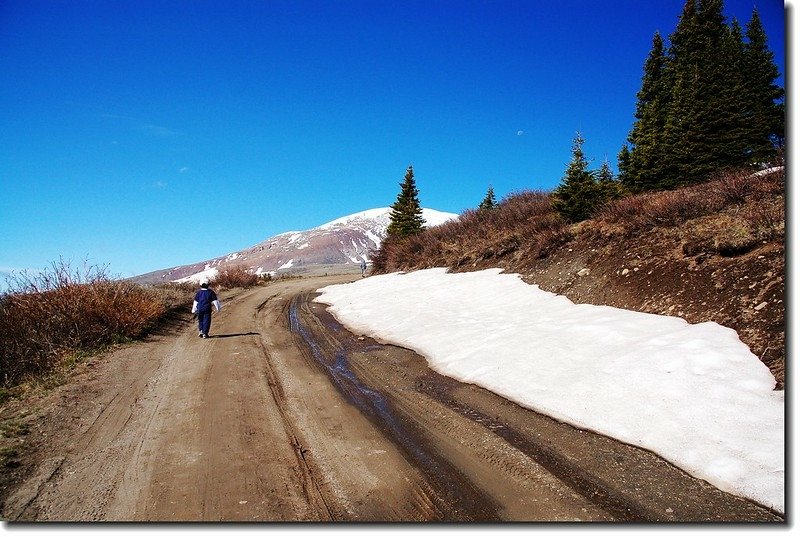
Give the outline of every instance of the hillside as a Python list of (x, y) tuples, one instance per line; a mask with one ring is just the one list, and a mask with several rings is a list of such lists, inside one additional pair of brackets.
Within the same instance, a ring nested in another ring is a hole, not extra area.
[(458, 272), (497, 267), (521, 275), (526, 282), (568, 297), (574, 302), (611, 306), (649, 313), (682, 317), (690, 323), (713, 321), (737, 331), (741, 339), (770, 369), (777, 381), (777, 389), (783, 389), (785, 356), (785, 259), (784, 174), (782, 168), (759, 174), (730, 174), (705, 184), (680, 190), (635, 196), (615, 202), (593, 219), (570, 226), (564, 223), (552, 212), (547, 194), (528, 192), (512, 195), (490, 213), (467, 212), (455, 221), (425, 232), (403, 243), (387, 243), (375, 256), (375, 273), (442, 267)]
[[(152, 272), (133, 278), (138, 283), (185, 282), (196, 282), (204, 278), (212, 278), (222, 270), (234, 266), (243, 266), (250, 272), (257, 274), (275, 274), (279, 272), (294, 272), (317, 266), (350, 265), (356, 266), (378, 248), (385, 237), (390, 218), (390, 208), (376, 208), (342, 217), (305, 231), (289, 231), (269, 238), (253, 246), (218, 257), (207, 260)], [(429, 226), (435, 226), (457, 217), (455, 214), (424, 208), (423, 217)]]

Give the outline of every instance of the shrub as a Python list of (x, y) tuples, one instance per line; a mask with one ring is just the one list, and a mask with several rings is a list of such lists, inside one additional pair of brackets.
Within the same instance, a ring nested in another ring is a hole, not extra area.
[(731, 205), (742, 205), (749, 201), (756, 202), (763, 199), (772, 197), (783, 192), (783, 169), (768, 173), (756, 173), (746, 170), (725, 173), (706, 183), (674, 190), (634, 195), (607, 204), (597, 215), (597, 219), (612, 223), (622, 224), (630, 230), (646, 229), (658, 226), (668, 227), (679, 225), (687, 220), (716, 213)]
[(467, 210), (460, 217), (407, 238), (387, 237), (377, 251), (372, 253), (373, 273), (379, 273), (442, 266), (456, 267), (482, 260), (503, 258), (522, 250), (538, 254), (548, 251), (553, 245), (563, 243), (566, 224), (553, 209), (548, 195), (540, 192), (524, 191), (509, 195), (492, 210)]
[(23, 272), (8, 278), (9, 290), (0, 299), (0, 385), (8, 387), (18, 383), (27, 377), (47, 373), (59, 364), (63, 357), (71, 352), (95, 350), (104, 346), (139, 336), (152, 326), (166, 312), (166, 306), (156, 291), (129, 282), (109, 279), (104, 268), (93, 267), (73, 271), (67, 263), (61, 260), (42, 272), (37, 273)]
[(239, 287), (242, 288), (248, 288), (258, 285), (260, 281), (260, 277), (250, 271), (242, 265), (234, 265), (226, 268), (217, 274), (209, 283), (212, 286), (220, 288), (230, 289)]
[(781, 238), (785, 235), (785, 210), (783, 199), (775, 199), (773, 200), (765, 200), (748, 207), (744, 212), (743, 216), (749, 223), (757, 237), (761, 240), (773, 240)]

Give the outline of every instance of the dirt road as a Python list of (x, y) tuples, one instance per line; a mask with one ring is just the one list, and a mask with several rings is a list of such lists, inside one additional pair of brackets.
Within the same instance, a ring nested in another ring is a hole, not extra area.
[(321, 304), (311, 302), (315, 288), (352, 279), (352, 275), (282, 281), (223, 297), (224, 310), (213, 318), (212, 339), (201, 340), (189, 319), (178, 320), (172, 328), (86, 364), (70, 383), (53, 391), (25, 416), (26, 444), (19, 480), (2, 490), (4, 520), (225, 521), (552, 521), (571, 520), (602, 521), (783, 520), (771, 512), (692, 478), (652, 454), (564, 424), (526, 410), (484, 390), (437, 375), (415, 353), (355, 336), (340, 327)]

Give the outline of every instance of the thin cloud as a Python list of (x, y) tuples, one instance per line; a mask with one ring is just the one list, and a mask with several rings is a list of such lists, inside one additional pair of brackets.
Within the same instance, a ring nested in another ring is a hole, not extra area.
[(129, 123), (132, 127), (136, 129), (157, 137), (169, 137), (179, 135), (180, 133), (170, 128), (145, 121), (135, 117), (120, 114), (104, 113), (99, 116), (106, 119), (118, 120)]
[(518, 130), (516, 133), (517, 136), (523, 136), (525, 134), (523, 130)]
[(179, 173), (184, 173), (188, 171), (189, 169), (190, 168), (183, 166), (185, 167), (180, 168)]

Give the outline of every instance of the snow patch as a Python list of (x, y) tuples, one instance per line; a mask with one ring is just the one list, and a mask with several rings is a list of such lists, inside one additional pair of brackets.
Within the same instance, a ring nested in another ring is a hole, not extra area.
[(379, 248), (381, 244), (382, 240), (381, 238), (376, 235), (376, 234), (369, 230), (365, 230), (365, 234), (371, 242), (372, 241), (376, 248)]
[(198, 284), (205, 280), (205, 281), (209, 281), (214, 279), (218, 274), (218, 269), (215, 267), (210, 267), (206, 263), (205, 269), (201, 271), (186, 277), (174, 280), (173, 281), (177, 283), (194, 283)]
[(349, 284), (324, 287), (316, 301), (331, 304), (331, 312), (352, 331), (413, 349), (426, 357), (432, 368), (440, 373), (484, 387), (522, 405), (564, 421), (654, 451), (691, 474), (727, 491), (784, 511), (784, 391), (774, 391), (775, 381), (768, 368), (740, 341), (736, 332), (712, 322), (691, 325), (682, 319), (572, 302), (568, 299), (524, 283), (517, 275), (501, 274), (499, 269), (449, 275), (444, 268), (405, 273), (374, 276)]
[[(359, 221), (374, 221), (381, 224), (384, 231), (390, 220), (391, 208), (385, 207), (363, 211), (339, 218), (322, 225), (315, 229), (327, 230), (337, 226), (352, 224)], [(434, 209), (422, 208), (422, 216), (425, 221), (427, 226), (436, 226), (452, 219), (458, 218), (457, 214), (439, 211)]]

